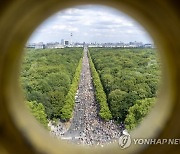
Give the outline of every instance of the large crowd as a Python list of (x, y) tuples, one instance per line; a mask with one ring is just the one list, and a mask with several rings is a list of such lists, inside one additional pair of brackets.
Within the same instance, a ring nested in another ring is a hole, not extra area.
[(82, 69), (79, 86), (76, 97), (75, 96), (76, 101), (73, 118), (71, 121), (71, 125), (69, 128), (65, 127), (64, 123), (60, 122), (57, 126), (52, 126), (51, 129), (51, 133), (52, 135), (62, 139), (67, 139), (71, 142), (79, 144), (94, 145), (99, 145), (103, 146), (105, 144), (111, 143), (115, 141), (121, 136), (124, 129), (125, 129), (123, 123), (119, 124), (114, 124), (116, 123), (112, 120), (108, 121), (105, 121), (99, 118), (98, 114), (99, 108), (97, 103), (95, 99), (94, 90), (89, 64), (87, 53), (87, 50), (84, 50), (83, 64)]

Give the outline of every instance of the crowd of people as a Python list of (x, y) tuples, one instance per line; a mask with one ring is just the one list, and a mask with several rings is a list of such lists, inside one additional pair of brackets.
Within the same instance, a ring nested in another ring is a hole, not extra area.
[(125, 129), (123, 123), (119, 124), (115, 124), (114, 120), (106, 121), (102, 120), (98, 115), (99, 108), (97, 103), (95, 99), (94, 90), (93, 83), (92, 85), (92, 80), (87, 53), (87, 51), (85, 48), (84, 53), (83, 61), (82, 65), (82, 69), (79, 86), (76, 97), (76, 102), (72, 120), (71, 121), (71, 126), (67, 129), (64, 125), (64, 124), (60, 122), (59, 124), (51, 129), (51, 133), (59, 138), (63, 139), (67, 139), (71, 142), (79, 144), (93, 145), (97, 145), (104, 146), (104, 144), (106, 144), (111, 143), (115, 141), (122, 135), (122, 131)]

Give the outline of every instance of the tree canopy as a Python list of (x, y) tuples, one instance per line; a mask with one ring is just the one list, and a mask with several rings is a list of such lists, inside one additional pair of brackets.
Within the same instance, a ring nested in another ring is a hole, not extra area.
[[(140, 112), (146, 110), (148, 112), (150, 109), (152, 103), (146, 103), (151, 102), (157, 97), (157, 92), (161, 74), (160, 67), (160, 63), (158, 57), (157, 59), (157, 54), (156, 49), (127, 49), (97, 48), (99, 49), (90, 48), (90, 54), (96, 70), (97, 71), (104, 90), (106, 94), (107, 100), (113, 119), (119, 122), (122, 121), (126, 121), (127, 128), (131, 129), (138, 124), (139, 124), (142, 119), (147, 114), (141, 114), (137, 117), (133, 117), (137, 115), (135, 115), (131, 108), (135, 107), (140, 109)], [(139, 100), (144, 105), (136, 105)], [(141, 110), (144, 106), (146, 109)], [(131, 124), (130, 120), (133, 121)]]
[(47, 119), (60, 118), (61, 116), (61, 111), (65, 103), (66, 97), (70, 89), (77, 67), (82, 56), (82, 48), (66, 48), (62, 49), (41, 49), (37, 50), (31, 49), (27, 49), (26, 52), (22, 67), (21, 76), (21, 81), (27, 101), (35, 101), (38, 103), (42, 103), (45, 108), (45, 112), (49, 118)]
[(37, 120), (38, 122), (39, 120), (39, 124), (40, 123), (46, 128), (48, 128), (48, 124), (47, 115), (46, 116), (44, 105), (43, 107), (42, 103), (37, 103), (36, 101), (30, 102), (26, 101), (26, 104), (32, 114)]

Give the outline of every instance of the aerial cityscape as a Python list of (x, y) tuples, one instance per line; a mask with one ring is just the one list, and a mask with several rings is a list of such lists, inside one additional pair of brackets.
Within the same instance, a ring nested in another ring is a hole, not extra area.
[(41, 42), (37, 43), (28, 43), (26, 44), (26, 48), (43, 49), (47, 48), (50, 49), (58, 49), (68, 47), (84, 47), (84, 45), (89, 46), (87, 47), (92, 47), (109, 48), (155, 48), (154, 44), (150, 43), (147, 44), (146, 42), (145, 44), (142, 42), (135, 42), (137, 41), (127, 43), (121, 42), (113, 43), (107, 42), (109, 43), (95, 43), (97, 42), (92, 43), (88, 43), (82, 42), (83, 43), (75, 42), (76, 43), (72, 42), (72, 44), (70, 41), (62, 39), (61, 42), (55, 42), (45, 43)]
[(180, 114), (180, 25), (180, 1), (172, 0), (157, 0), (153, 1), (135, 0), (1, 0), (0, 21), (0, 92), (0, 154), (180, 154), (180, 126), (179, 122)]
[(25, 93), (26, 103), (28, 107), (38, 121), (48, 130), (51, 137), (72, 143), (85, 146), (99, 146), (104, 147), (105, 145), (117, 142), (121, 136), (126, 135), (137, 127), (149, 113), (155, 102), (158, 92), (158, 85), (160, 78), (160, 63), (157, 57), (157, 49), (152, 40), (144, 29), (136, 22), (128, 16), (113, 9), (103, 6), (95, 6), (89, 5), (87, 6), (79, 6), (61, 11), (43, 23), (32, 35), (25, 46), (26, 55), (22, 65), (21, 82)]
[(156, 48), (132, 47), (128, 48), (124, 47), (116, 48), (110, 47), (106, 48), (102, 47), (89, 47), (85, 43), (83, 48), (68, 46), (61, 49), (57, 48), (36, 49), (26, 48), (27, 55), (23, 63), (23, 67), (21, 75), (21, 80), (27, 101), (26, 103), (35, 117), (45, 128), (49, 128), (52, 137), (70, 142), (76, 144), (92, 146), (99, 146), (103, 147), (108, 144), (117, 142), (120, 137), (125, 133), (129, 132), (137, 127), (142, 121), (145, 116), (149, 113), (155, 102), (157, 95), (160, 76), (159, 62), (156, 56)]

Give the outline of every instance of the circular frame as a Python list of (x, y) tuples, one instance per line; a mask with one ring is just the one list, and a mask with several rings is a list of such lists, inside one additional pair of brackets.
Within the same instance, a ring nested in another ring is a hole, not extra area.
[(173, 1), (169, 0), (163, 1), (144, 1), (138, 0), (134, 1), (128, 0), (110, 0), (112, 1), (104, 0), (45, 0), (41, 1), (33, 0), (20, 0), (16, 1), (6, 0), (2, 0), (0, 8), (0, 44), (1, 48), (0, 63), (0, 153), (27, 153), (49, 153), (53, 154), (60, 153), (79, 153), (77, 154), (86, 153), (88, 154), (93, 153), (101, 154), (100, 153), (132, 153), (138, 152), (145, 153), (168, 153), (172, 152), (176, 153), (180, 152), (179, 146), (175, 145), (152, 145), (148, 146), (136, 145), (132, 145), (126, 150), (121, 150), (117, 143), (101, 148), (91, 148), (67, 144), (61, 141), (57, 142), (57, 140), (50, 137), (46, 131), (40, 127), (26, 111), (19, 85), (19, 75), (23, 50), (25, 44), (30, 35), (38, 25), (48, 17), (59, 10), (74, 6), (74, 5), (93, 4), (107, 5), (123, 11), (131, 16), (141, 23), (151, 35), (159, 49), (161, 54), (164, 66), (163, 84), (161, 88), (161, 94), (155, 107), (150, 114), (136, 130), (132, 132), (131, 138), (180, 138), (180, 125), (178, 122), (180, 115), (180, 100), (179, 89), (180, 85), (179, 81), (180, 77), (180, 65), (179, 61), (180, 57), (180, 28), (179, 30), (180, 25), (178, 5)]

